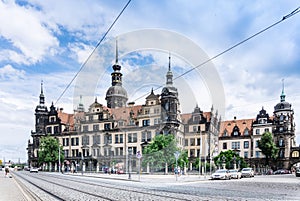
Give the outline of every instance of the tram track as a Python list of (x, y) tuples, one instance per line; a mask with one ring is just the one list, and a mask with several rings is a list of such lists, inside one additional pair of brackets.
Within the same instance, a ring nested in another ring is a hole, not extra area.
[[(150, 188), (139, 188), (130, 186), (126, 186), (122, 187), (112, 183), (104, 182), (102, 178), (101, 184), (99, 184), (99, 180), (92, 181), (84, 180), (80, 180), (80, 186), (74, 187), (72, 186), (77, 186), (79, 179), (69, 178), (73, 176), (64, 176), (64, 177), (53, 174), (50, 176), (46, 174), (45, 175), (41, 174), (35, 175), (30, 173), (30, 177), (55, 186), (57, 187), (66, 189), (66, 192), (71, 191), (82, 194), (86, 197), (92, 197), (88, 199), (103, 200), (121, 200), (117, 196), (112, 193), (107, 193), (113, 190), (119, 194), (117, 195), (123, 195), (126, 197), (139, 197), (143, 198), (144, 197), (151, 198), (151, 200), (162, 200), (160, 199), (169, 200), (182, 200), (186, 201), (192, 199), (186, 199), (183, 197), (185, 193), (181, 192), (175, 192), (167, 190)], [(49, 190), (46, 190), (42, 187), (37, 184), (34, 184), (30, 179), (24, 178), (24, 176), (20, 174), (16, 174), (21, 177), (25, 180), (33, 185), (38, 186), (38, 188), (44, 191), (59, 200), (67, 200), (67, 199)], [(83, 190), (79, 187), (83, 185), (85, 190)], [(95, 191), (95, 189), (101, 189), (101, 191)], [(50, 181), (49, 178), (54, 179), (54, 181)], [(101, 178), (92, 178), (95, 179), (101, 179)], [(190, 196), (190, 194), (186, 194)]]

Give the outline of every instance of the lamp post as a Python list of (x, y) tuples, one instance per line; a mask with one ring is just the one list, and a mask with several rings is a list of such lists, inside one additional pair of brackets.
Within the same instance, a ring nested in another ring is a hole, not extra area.
[(176, 161), (176, 170), (175, 168), (176, 172), (175, 170), (176, 182), (178, 180), (177, 176), (178, 178), (178, 172), (177, 161), (179, 157), (180, 153), (179, 151), (176, 151), (174, 154)]
[(131, 180), (131, 164), (132, 166), (131, 162), (132, 152), (132, 148), (128, 148), (129, 162), (129, 174), (128, 179)]
[(225, 169), (226, 163), (225, 164), (226, 160), (226, 158), (223, 154), (222, 159), (223, 164), (222, 162), (223, 169)]
[(83, 165), (84, 161), (84, 158), (83, 153), (82, 151), (81, 157), (82, 165), (81, 172), (83, 176), (83, 169), (84, 163)]
[(142, 156), (142, 154), (139, 150), (136, 155), (136, 157), (137, 157), (139, 161), (138, 168), (138, 179), (140, 182), (140, 171), (141, 169), (140, 164)]
[(199, 150), (200, 148), (199, 153), (199, 178), (201, 174), (201, 159), (202, 145), (202, 140), (201, 129), (200, 131), (200, 144), (199, 142), (200, 146)]
[(234, 156), (233, 159), (234, 165), (234, 169), (236, 169), (236, 156)]
[(59, 174), (61, 171), (61, 167), (60, 154), (60, 144), (58, 147), (59, 151), (58, 149), (59, 153), (58, 158), (59, 162), (58, 160), (59, 170)]

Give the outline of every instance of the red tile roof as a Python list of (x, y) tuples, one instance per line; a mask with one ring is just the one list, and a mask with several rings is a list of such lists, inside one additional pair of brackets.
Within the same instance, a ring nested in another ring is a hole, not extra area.
[(235, 120), (231, 120), (223, 121), (221, 122), (220, 131), (219, 137), (222, 137), (225, 131), (226, 128), (227, 132), (227, 136), (231, 136), (231, 132), (232, 133), (235, 126), (237, 126), (238, 127), (242, 137), (246, 128), (249, 130), (249, 135), (251, 135), (252, 122), (256, 119), (233, 119)]

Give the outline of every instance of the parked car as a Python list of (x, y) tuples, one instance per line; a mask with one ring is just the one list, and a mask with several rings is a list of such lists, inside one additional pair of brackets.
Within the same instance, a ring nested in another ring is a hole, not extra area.
[(290, 174), (290, 171), (286, 169), (279, 169), (275, 171), (274, 174)]
[(224, 180), (231, 179), (231, 177), (229, 171), (226, 169), (220, 169), (218, 170), (214, 173), (211, 175), (211, 178), (212, 180), (217, 179), (222, 179)]
[(240, 172), (236, 169), (230, 169), (229, 171), (231, 178), (236, 179), (241, 179), (242, 175), (241, 177), (241, 172)]
[(241, 171), (241, 175), (242, 179), (244, 177), (254, 177), (254, 170), (251, 168), (243, 168)]
[(38, 173), (38, 168), (36, 167), (31, 167), (30, 169), (30, 173)]
[(296, 177), (300, 177), (300, 168), (297, 168), (295, 173)]

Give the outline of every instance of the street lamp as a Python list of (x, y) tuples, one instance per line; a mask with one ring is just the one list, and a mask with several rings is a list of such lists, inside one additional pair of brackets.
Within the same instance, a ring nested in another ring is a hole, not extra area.
[(81, 172), (83, 176), (83, 169), (84, 163), (83, 165), (84, 161), (84, 158), (83, 153), (82, 151), (81, 157), (82, 165)]
[(234, 156), (233, 159), (234, 165), (234, 169), (236, 169), (236, 156)]
[(179, 157), (180, 153), (179, 151), (176, 151), (174, 154), (176, 161), (176, 167), (175, 171), (176, 169), (175, 173), (176, 177), (176, 182), (178, 178), (177, 179), (178, 172), (177, 161)]
[(223, 154), (222, 159), (223, 165), (222, 163), (223, 169), (225, 169), (226, 162), (225, 164), (226, 160), (226, 158)]
[(129, 162), (129, 174), (128, 179), (131, 180), (131, 164), (132, 166), (131, 162), (132, 152), (132, 148), (128, 148)]

